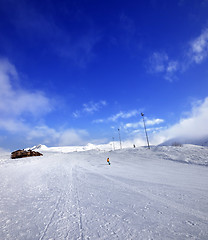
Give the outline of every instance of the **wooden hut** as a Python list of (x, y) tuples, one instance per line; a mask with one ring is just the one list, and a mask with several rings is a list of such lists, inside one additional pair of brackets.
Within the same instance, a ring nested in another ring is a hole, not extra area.
[(17, 150), (11, 153), (11, 158), (13, 159), (17, 158), (21, 158), (33, 156), (40, 156), (44, 155), (42, 154), (41, 153), (30, 150), (27, 151), (23, 149), (24, 150)]

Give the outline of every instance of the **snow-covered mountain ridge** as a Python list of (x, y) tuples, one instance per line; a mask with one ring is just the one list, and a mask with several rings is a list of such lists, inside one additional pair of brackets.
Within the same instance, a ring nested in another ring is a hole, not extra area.
[(87, 145), (83, 146), (66, 146), (52, 147), (48, 147), (45, 145), (40, 144), (31, 148), (27, 148), (27, 149), (43, 151), (54, 152), (60, 152), (64, 153), (75, 152), (80, 152), (92, 150), (103, 151), (108, 151), (112, 150), (112, 146), (113, 146), (111, 142), (107, 144), (97, 145), (96, 145), (89, 143)]

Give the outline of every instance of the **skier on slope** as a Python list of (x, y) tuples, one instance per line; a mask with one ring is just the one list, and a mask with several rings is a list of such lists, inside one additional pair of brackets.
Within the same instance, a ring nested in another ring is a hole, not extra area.
[(110, 166), (110, 161), (108, 157), (107, 160), (107, 162)]

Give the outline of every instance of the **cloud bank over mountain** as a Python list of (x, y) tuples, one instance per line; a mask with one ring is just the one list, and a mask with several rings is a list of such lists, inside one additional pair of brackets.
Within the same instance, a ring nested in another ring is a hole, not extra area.
[(197, 141), (201, 139), (205, 139), (208, 138), (208, 123), (207, 125), (208, 119), (208, 97), (203, 100), (196, 101), (192, 104), (192, 108), (190, 112), (186, 113), (186, 117), (182, 117), (179, 122), (158, 133), (154, 136), (153, 137), (153, 142), (158, 143), (169, 140), (170, 139), (176, 139), (181, 142), (194, 141), (192, 142)]

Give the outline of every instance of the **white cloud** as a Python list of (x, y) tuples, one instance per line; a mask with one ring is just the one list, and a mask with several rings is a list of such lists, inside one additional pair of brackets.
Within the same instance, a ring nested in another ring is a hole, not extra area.
[(150, 58), (149, 57), (148, 68), (150, 73), (161, 73), (165, 79), (171, 82), (172, 81), (176, 78), (175, 75), (175, 74), (179, 69), (179, 65), (178, 61), (176, 61), (170, 60), (166, 52), (154, 52)]
[(199, 36), (190, 43), (190, 48), (189, 55), (191, 58), (191, 60), (197, 64), (201, 63), (202, 61), (208, 57), (208, 28), (202, 32), (200, 36)]
[(169, 59), (167, 54), (163, 52), (154, 52), (150, 58), (149, 57), (150, 68), (149, 70), (154, 73), (155, 72), (165, 72), (167, 66), (168, 60)]
[(207, 28), (202, 31), (202, 33), (197, 37), (189, 42), (187, 52), (181, 54), (186, 57), (179, 61), (170, 59), (168, 55), (165, 51), (161, 52), (153, 52), (153, 54), (149, 57), (148, 62), (148, 70), (151, 74), (152, 73), (162, 74), (164, 78), (165, 79), (171, 82), (175, 79), (177, 79), (177, 73), (182, 72), (188, 69), (192, 63), (199, 64), (208, 58), (208, 28)]
[(151, 119), (153, 120), (147, 119), (145, 122), (147, 126), (151, 126), (159, 124), (164, 122), (164, 120), (162, 119), (156, 118), (158, 119)]
[(28, 131), (29, 131), (29, 126), (28, 126), (20, 119), (11, 118), (5, 117), (0, 117), (0, 129), (2, 129), (11, 133), (16, 133), (20, 132), (24, 133)]
[[(33, 114), (31, 115), (36, 116), (41, 115), (50, 111), (52, 107), (48, 98), (44, 96), (44, 94), (40, 92), (36, 91), (32, 92), (31, 90), (27, 90), (20, 86), (14, 86), (14, 81), (18, 78), (18, 74), (14, 65), (13, 65), (6, 59), (0, 59), (0, 108), (1, 116), (10, 119), (8, 120), (12, 120), (18, 116), (20, 116), (25, 113)], [(17, 119), (14, 120), (19, 121)]]
[(36, 141), (40, 141), (44, 143), (45, 144), (49, 144), (49, 145), (53, 144), (62, 146), (77, 145), (82, 145), (87, 143), (87, 138), (89, 135), (87, 131), (82, 129), (72, 129), (57, 130), (53, 128), (51, 128), (45, 125), (39, 125), (29, 130), (27, 134), (27, 138), (28, 140), (32, 140), (36, 139)]
[[(134, 144), (136, 147), (141, 146), (145, 146), (147, 144), (145, 138), (139, 137), (141, 138), (136, 137), (138, 138), (129, 139), (122, 142), (122, 146), (126, 148), (132, 148)], [(117, 144), (120, 148), (119, 143), (117, 143)]]
[(167, 130), (165, 131), (165, 135), (169, 138), (179, 137), (188, 139), (191, 138), (200, 138), (208, 135), (208, 97), (203, 101), (199, 101), (195, 103), (192, 109), (188, 118), (182, 118), (178, 123)]
[[(118, 113), (106, 119), (98, 119), (93, 121), (93, 123), (113, 122), (115, 122), (119, 119), (128, 119), (136, 116), (140, 117), (140, 112), (137, 110), (130, 110), (132, 111), (125, 112), (121, 111)], [(130, 128), (134, 128), (143, 127), (143, 121), (141, 120), (142, 121), (132, 123), (128, 123), (123, 126), (125, 129)], [(162, 119), (146, 119), (146, 125), (152, 125), (159, 124), (165, 121)]]
[[(7, 59), (0, 59), (0, 129), (7, 132), (11, 134), (15, 134), (19, 137), (23, 137), (27, 143), (36, 142), (40, 142), (46, 144), (58, 144), (62, 145), (81, 144), (86, 144), (86, 139), (89, 133), (85, 130), (75, 129), (58, 130), (51, 128), (44, 124), (37, 124), (36, 119), (49, 112), (52, 108), (50, 100), (41, 92), (28, 90), (18, 84), (19, 80), (17, 71), (14, 65), (10, 63)], [(85, 105), (85, 110), (91, 112), (96, 111), (107, 103), (101, 100), (98, 104), (91, 103), (89, 106)], [(31, 125), (31, 121), (35, 122)], [(13, 83), (17, 80), (16, 84)]]
[(80, 110), (76, 110), (73, 114), (72, 113), (73, 117), (78, 118), (82, 116), (82, 112), (83, 113), (93, 114), (98, 111), (102, 108), (107, 105), (107, 102), (103, 100), (102, 100), (98, 102), (91, 101), (87, 103), (85, 103), (83, 104), (83, 108)]
[(137, 128), (142, 126), (142, 122), (137, 122), (135, 123), (129, 123), (125, 124), (124, 128), (126, 129), (129, 128)]
[(167, 73), (171, 73), (177, 71), (178, 69), (178, 62), (176, 61), (170, 61), (167, 66), (167, 70), (166, 68)]
[[(151, 145), (156, 145), (164, 142), (171, 139), (175, 139), (183, 141), (198, 140), (208, 137), (208, 96), (204, 100), (196, 101), (192, 103), (192, 109), (187, 113), (186, 111), (186, 117), (182, 117), (179, 122), (169, 127), (165, 126), (155, 128), (147, 128), (149, 140)], [(143, 123), (144, 122), (140, 121), (135, 123), (128, 123), (124, 125), (124, 129), (130, 130), (129, 134), (129, 139), (124, 142), (132, 148), (132, 144), (136, 144), (138, 146), (146, 145), (146, 139), (144, 131), (141, 131), (140, 127), (143, 127)], [(153, 126), (164, 122), (164, 120), (156, 118), (157, 119), (146, 119), (146, 126)], [(131, 131), (135, 128), (136, 130)]]
[[(16, 69), (14, 65), (10, 63), (7, 59), (2, 59), (1, 57), (0, 62), (0, 125), (0, 130), (7, 132), (7, 134), (12, 134), (13, 137), (20, 137), (21, 139), (30, 140), (39, 137), (45, 138), (44, 134), (47, 132), (45, 127), (39, 127), (32, 125), (31, 127), (31, 121), (35, 122), (37, 118), (49, 112), (52, 108), (50, 101), (43, 93), (36, 91), (27, 90), (19, 84), (20, 80)], [(54, 133), (46, 133), (46, 139), (50, 134), (50, 139)]]
[[(208, 97), (202, 101), (198, 101), (194, 103), (192, 108), (189, 113), (188, 117), (182, 118), (179, 122), (165, 130), (163, 127), (151, 128), (149, 129), (148, 133), (150, 144), (158, 144), (163, 142), (169, 139), (175, 138), (188, 139), (194, 139), (201, 138), (208, 135)], [(40, 127), (36, 127), (31, 133), (31, 137), (35, 138), (35, 133), (38, 137), (42, 133), (46, 140), (54, 139), (61, 145), (82, 145), (87, 143), (88, 135), (89, 137), (87, 130), (73, 129), (68, 129), (64, 131), (56, 131), (45, 126)], [(124, 140), (122, 143), (123, 145), (132, 147), (132, 144), (136, 144), (136, 146), (142, 146), (146, 145), (146, 139), (144, 131), (140, 129), (135, 129), (138, 127), (143, 127), (143, 122), (139, 120), (139, 122), (127, 124), (123, 126), (130, 129), (132, 128), (131, 134), (129, 135), (130, 139)], [(159, 118), (149, 119), (146, 118), (146, 126), (156, 126), (164, 122), (164, 120)], [(130, 116), (130, 114), (124, 116)]]
[(81, 115), (80, 111), (76, 110), (78, 111), (73, 112), (72, 114), (74, 118), (79, 118)]
[[(43, 124), (36, 124), (38, 118), (49, 112), (52, 108), (50, 101), (43, 93), (36, 91), (26, 90), (25, 88), (18, 84), (18, 74), (16, 69), (14, 65), (10, 63), (7, 59), (0, 59), (0, 113), (0, 129), (7, 132), (11, 134), (15, 134), (20, 137), (24, 137), (26, 141), (32, 142), (39, 141), (50, 144), (52, 143), (56, 144), (60, 141), (64, 143), (67, 143), (67, 136), (69, 136), (69, 131), (58, 131)], [(71, 133), (73, 132), (72, 138), (68, 143), (71, 143), (74, 138), (77, 143), (79, 138), (80, 142), (82, 138), (78, 135), (83, 136), (82, 131), (76, 130), (72, 131), (71, 129)], [(35, 122), (35, 124), (31, 125), (31, 121)], [(16, 84), (13, 83), (16, 81)]]
[(103, 119), (97, 119), (92, 121), (94, 122), (92, 123), (102, 123), (106, 121)]
[[(158, 119), (146, 119), (145, 122), (146, 126), (152, 126), (160, 124), (164, 122), (164, 120), (162, 119), (156, 118)], [(143, 127), (144, 125), (143, 120), (141, 120), (141, 121), (133, 123), (129, 123), (125, 124), (124, 128), (126, 129), (130, 128), (134, 128), (134, 129), (139, 127)]]
[(82, 145), (87, 143), (86, 138), (87, 136), (88, 138), (88, 132), (85, 130), (81, 130), (70, 129), (66, 130), (62, 133), (61, 134), (59, 138), (59, 144), (60, 146), (71, 145)]
[(100, 110), (104, 105), (105, 107), (107, 103), (105, 102), (107, 101), (100, 101), (96, 103), (92, 101), (91, 102), (83, 104), (83, 110), (84, 112), (93, 113)]
[(45, 144), (51, 142), (56, 142), (60, 137), (60, 132), (57, 132), (56, 130), (45, 125), (39, 125), (34, 127), (28, 131), (27, 139), (29, 140), (34, 139), (39, 139), (37, 138), (43, 139), (43, 140)]
[(202, 139), (200, 138), (208, 137), (208, 97), (207, 97), (202, 101), (198, 101), (194, 103), (192, 108), (190, 112), (189, 111), (189, 116), (185, 118), (181, 118), (179, 122), (165, 130), (162, 130), (151, 136), (150, 141), (153, 144), (158, 144), (170, 139), (193, 140)]
[(131, 110), (133, 111), (125, 112), (122, 111), (108, 118), (108, 121), (117, 121), (119, 118), (126, 119), (133, 117), (140, 114), (139, 113), (137, 110)]

